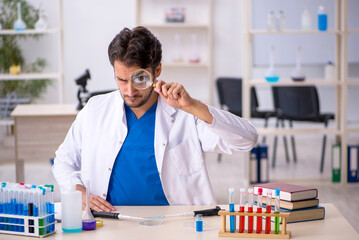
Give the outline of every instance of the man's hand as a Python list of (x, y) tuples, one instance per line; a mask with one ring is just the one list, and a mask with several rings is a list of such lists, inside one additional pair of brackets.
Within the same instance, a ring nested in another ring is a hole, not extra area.
[(193, 105), (194, 103), (194, 99), (192, 99), (185, 89), (181, 84), (177, 83), (165, 83), (164, 81), (160, 80), (156, 83), (155, 90), (163, 99), (164, 99), (167, 104), (175, 108), (177, 108), (183, 110)]
[(192, 98), (181, 84), (177, 83), (166, 83), (160, 79), (156, 84), (155, 90), (164, 100), (167, 104), (175, 108), (177, 108), (189, 113), (206, 122), (210, 124), (213, 122), (213, 117), (206, 105)]
[[(116, 209), (108, 202), (100, 197), (96, 195), (90, 194), (90, 208), (93, 210), (98, 211), (102, 211), (106, 212), (115, 211)], [(86, 205), (86, 189), (81, 185), (76, 185), (76, 190), (78, 190), (82, 192), (82, 209), (85, 209)]]

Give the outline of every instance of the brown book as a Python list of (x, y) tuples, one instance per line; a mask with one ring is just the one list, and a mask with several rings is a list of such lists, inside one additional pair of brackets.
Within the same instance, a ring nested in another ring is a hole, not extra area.
[(267, 192), (267, 191), (271, 191), (276, 189), (280, 189), (280, 200), (291, 201), (298, 201), (317, 198), (318, 196), (318, 190), (314, 188), (310, 188), (296, 185), (279, 182), (272, 182), (274, 183), (270, 183), (260, 184), (254, 185), (254, 195), (258, 195), (258, 189), (261, 188), (263, 189), (263, 195), (265, 196)]
[(307, 221), (320, 220), (325, 218), (325, 208), (321, 206), (318, 206), (316, 207), (304, 209), (290, 210), (282, 209), (279, 211), (284, 212), (288, 212), (289, 214), (289, 216), (287, 220), (287, 223), (291, 223), (298, 222)]
[[(319, 205), (319, 200), (317, 199), (312, 199), (308, 200), (298, 201), (292, 202), (288, 201), (280, 200), (280, 208), (283, 208), (291, 210), (308, 208), (313, 207), (315, 207)], [(266, 204), (266, 198), (264, 195), (263, 200), (263, 204)], [(271, 205), (274, 206), (274, 199), (273, 197)]]

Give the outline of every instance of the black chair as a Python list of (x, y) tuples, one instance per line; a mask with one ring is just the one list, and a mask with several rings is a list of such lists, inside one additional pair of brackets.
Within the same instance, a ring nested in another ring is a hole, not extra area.
[[(217, 79), (216, 83), (219, 97), (219, 101), (221, 108), (227, 110), (235, 115), (242, 116), (242, 78), (226, 78), (222, 77)], [(255, 89), (253, 86), (251, 89), (251, 118), (258, 118), (265, 120), (264, 128), (268, 126), (268, 119), (271, 117), (275, 117), (276, 113), (273, 111), (259, 111), (258, 109), (259, 105)], [(218, 155), (218, 161), (222, 160), (221, 159), (221, 154)], [(266, 139), (264, 135), (262, 143), (265, 143)]]
[[(334, 113), (320, 113), (320, 107), (318, 94), (315, 86), (297, 86), (291, 87), (273, 86), (272, 89), (274, 104), (277, 114), (277, 119), (276, 126), (277, 128), (281, 120), (284, 128), (284, 120), (289, 120), (290, 127), (293, 128), (293, 121), (310, 122), (324, 123), (325, 129), (328, 125), (329, 120), (334, 120)], [(323, 172), (326, 142), (326, 134), (323, 138), (320, 172)], [(277, 135), (274, 141), (274, 146), (272, 163), (272, 167), (275, 167), (275, 161), (277, 141)], [(294, 162), (296, 162), (296, 156), (294, 136), (291, 136)], [(284, 144), (287, 157), (287, 161), (289, 160), (286, 139), (284, 135)]]

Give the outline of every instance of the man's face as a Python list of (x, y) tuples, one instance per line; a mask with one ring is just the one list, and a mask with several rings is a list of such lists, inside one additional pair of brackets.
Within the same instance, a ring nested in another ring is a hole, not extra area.
[[(152, 86), (144, 90), (138, 90), (132, 86), (131, 81), (131, 76), (134, 71), (141, 67), (136, 66), (128, 67), (123, 64), (119, 61), (115, 61), (114, 63), (115, 79), (122, 96), (127, 106), (133, 108), (137, 108), (142, 106), (146, 103), (153, 93), (153, 88)], [(149, 68), (145, 69), (152, 74), (153, 70)]]

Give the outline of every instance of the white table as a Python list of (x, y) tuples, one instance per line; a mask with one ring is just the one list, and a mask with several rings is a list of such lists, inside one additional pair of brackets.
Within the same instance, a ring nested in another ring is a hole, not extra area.
[[(224, 240), (229, 239), (240, 239), (238, 238), (218, 237), (218, 233), (221, 227), (221, 216), (204, 217), (204, 232), (195, 232), (194, 221), (192, 217), (178, 217), (165, 219), (162, 225), (154, 226), (144, 226), (135, 221), (130, 221), (106, 219), (102, 219), (104, 222), (104, 226), (99, 228), (95, 231), (85, 231), (73, 234), (66, 234), (62, 232), (61, 224), (56, 224), (56, 234), (45, 238), (51, 240), (73, 239), (80, 240), (91, 240), (95, 239), (104, 240), (117, 240), (121, 239), (128, 240), (134, 239), (147, 240), (176, 240), (199, 239), (203, 240), (220, 239)], [(322, 204), (326, 210), (326, 215), (324, 220), (287, 224), (288, 230), (292, 232), (291, 239), (310, 239), (337, 240), (341, 239), (350, 240), (359, 240), (359, 235), (338, 210), (331, 204)], [(210, 208), (214, 206), (122, 206), (117, 208), (122, 214), (134, 216), (143, 217), (186, 212), (196, 210)], [(36, 239), (34, 238), (0, 234), (0, 239), (12, 240), (13, 239)]]
[(10, 116), (14, 118), (15, 124), (15, 155), (16, 177), (16, 182), (24, 182), (24, 162), (36, 160), (37, 161), (43, 161), (49, 164), (49, 159), (55, 156), (55, 152), (64, 139), (71, 125), (75, 119), (78, 112), (75, 104), (26, 104), (24, 105), (18, 105), (14, 110)]

